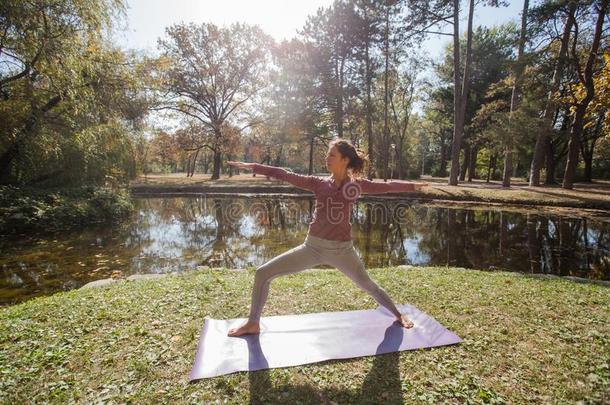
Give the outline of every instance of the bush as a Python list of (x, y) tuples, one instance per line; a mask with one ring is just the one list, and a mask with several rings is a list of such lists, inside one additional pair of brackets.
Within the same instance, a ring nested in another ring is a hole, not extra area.
[(128, 193), (124, 191), (89, 186), (76, 188), (51, 190), (36, 190), (22, 189), (12, 186), (0, 186), (0, 234), (11, 234), (29, 231), (54, 231), (70, 229), (93, 223), (101, 223), (119, 221), (132, 213), (134, 208)]

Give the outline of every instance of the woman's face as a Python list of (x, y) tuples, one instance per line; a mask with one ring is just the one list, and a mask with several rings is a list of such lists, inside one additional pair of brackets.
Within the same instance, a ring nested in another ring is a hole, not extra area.
[(349, 162), (349, 159), (341, 155), (336, 146), (334, 146), (328, 150), (326, 157), (326, 165), (329, 171), (336, 173), (340, 173), (346, 169)]

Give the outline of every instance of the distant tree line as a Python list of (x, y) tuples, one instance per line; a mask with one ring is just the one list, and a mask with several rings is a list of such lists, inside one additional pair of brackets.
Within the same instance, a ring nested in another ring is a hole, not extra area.
[[(520, 21), (493, 27), (475, 26), (475, 11), (482, 5), (503, 8), (504, 1), (340, 0), (310, 16), (295, 38), (277, 43), (259, 28), (242, 24), (220, 27), (213, 24), (180, 24), (169, 27), (158, 43), (158, 55), (125, 54), (108, 40), (114, 22), (124, 9), (121, 0), (41, 0), (26, 2), (7, 0), (0, 5), (0, 176), (2, 183), (39, 184), (50, 182), (98, 182), (156, 171), (184, 172), (190, 176), (198, 170), (219, 178), (227, 160), (241, 159), (283, 166), (311, 174), (324, 169), (323, 156), (330, 138), (343, 136), (368, 153), (371, 163), (368, 177), (411, 178), (424, 174), (449, 177), (449, 185), (478, 178), (500, 180), (509, 187), (513, 176), (528, 177), (531, 186), (561, 182), (564, 188), (572, 188), (574, 182), (610, 177), (610, 44), (608, 33), (608, 0), (575, 1), (557, 0), (523, 1)], [(420, 44), (430, 35), (445, 35), (451, 38), (440, 61), (431, 60)], [(465, 29), (458, 24), (461, 6), (469, 15)], [(165, 118), (180, 124), (171, 130), (158, 124)]]

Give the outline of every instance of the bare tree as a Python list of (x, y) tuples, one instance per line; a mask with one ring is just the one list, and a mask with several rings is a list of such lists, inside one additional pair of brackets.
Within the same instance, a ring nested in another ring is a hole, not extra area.
[(234, 24), (226, 28), (220, 28), (211, 23), (199, 25), (191, 24), (174, 25), (166, 30), (168, 38), (159, 40), (159, 46), (163, 53), (162, 58), (166, 59), (165, 69), (161, 72), (164, 80), (163, 87), (166, 91), (165, 103), (160, 108), (177, 111), (197, 120), (213, 133), (212, 141), (205, 145), (213, 152), (213, 165), (212, 180), (219, 179), (223, 148), (226, 139), (223, 129), (233, 125), (240, 131), (248, 127), (253, 123), (247, 119), (248, 104), (265, 85), (264, 74), (267, 65), (269, 44), (272, 40), (258, 28), (242, 24)]

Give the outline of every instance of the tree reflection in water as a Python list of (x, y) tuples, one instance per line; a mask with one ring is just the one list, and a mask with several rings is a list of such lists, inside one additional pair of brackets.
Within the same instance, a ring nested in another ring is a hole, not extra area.
[[(2, 241), (0, 260), (0, 303), (6, 304), (35, 296), (78, 287), (90, 281), (107, 277), (119, 270), (124, 276), (135, 273), (161, 273), (192, 270), (200, 266), (237, 268), (256, 267), (303, 242), (313, 214), (314, 202), (311, 197), (285, 198), (254, 198), (212, 197), (200, 195), (195, 197), (136, 198), (137, 211), (131, 220), (121, 225), (89, 228), (78, 232)], [(536, 212), (517, 213), (491, 209), (442, 208), (413, 203), (408, 200), (371, 198), (362, 200), (354, 206), (352, 216), (354, 244), (368, 268), (401, 265), (441, 265), (575, 276), (610, 280), (609, 223), (576, 217), (542, 215)]]

